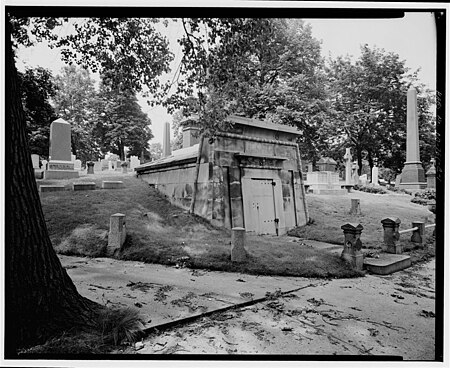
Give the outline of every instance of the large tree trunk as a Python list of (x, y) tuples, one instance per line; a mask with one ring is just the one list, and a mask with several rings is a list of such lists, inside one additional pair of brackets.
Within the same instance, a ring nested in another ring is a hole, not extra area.
[(61, 264), (51, 244), (39, 198), (26, 136), (24, 114), (17, 83), (17, 73), (9, 34), (8, 33), (6, 48), (6, 120), (5, 124), (6, 140), (6, 222), (5, 257), (5, 356), (10, 359), (16, 356), (17, 349), (45, 341), (49, 337), (68, 329), (88, 324), (93, 320), (91, 316), (97, 305), (91, 301), (79, 295), (72, 281)]

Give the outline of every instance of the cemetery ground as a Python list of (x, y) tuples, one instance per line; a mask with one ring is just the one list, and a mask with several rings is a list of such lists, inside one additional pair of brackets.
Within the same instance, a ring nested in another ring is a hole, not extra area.
[[(381, 220), (390, 215), (402, 220), (401, 229), (409, 228), (413, 220), (421, 220), (434, 224), (434, 215), (424, 206), (412, 203), (410, 195), (393, 193), (380, 195), (355, 191), (343, 196), (307, 195), (311, 224), (290, 232), (291, 236), (248, 236), (249, 261), (237, 265), (230, 261), (230, 232), (212, 227), (208, 222), (169, 204), (164, 197), (131, 174), (105, 173), (80, 177), (77, 181), (96, 182), (97, 189), (92, 191), (63, 191), (43, 194), (41, 200), (51, 239), (65, 267), (81, 294), (102, 304), (119, 307), (133, 306), (141, 312), (149, 336), (135, 344), (117, 348), (115, 352), (130, 354), (248, 354), (392, 355), (415, 360), (434, 360), (434, 239), (428, 229), (426, 236), (428, 244), (425, 250), (409, 248), (406, 253), (412, 256), (413, 264), (411, 268), (387, 276), (371, 275), (355, 271), (339, 258), (343, 241), (342, 225), (349, 222), (361, 223), (364, 228), (361, 238), (365, 254), (376, 255), (383, 240)], [(126, 214), (127, 239), (122, 250), (112, 258), (105, 258), (109, 216), (118, 212)], [(102, 180), (120, 180), (124, 182), (125, 189), (100, 190)], [(360, 198), (362, 215), (349, 215), (351, 198)], [(72, 181), (59, 181), (70, 189)], [(402, 236), (401, 242), (408, 246), (407, 236)], [(38, 184), (57, 184), (38, 179)], [(175, 319), (181, 323), (171, 325)]]

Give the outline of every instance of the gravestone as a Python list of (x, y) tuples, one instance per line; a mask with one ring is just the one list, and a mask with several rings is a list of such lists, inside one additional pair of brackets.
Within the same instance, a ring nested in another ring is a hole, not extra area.
[(407, 93), (407, 124), (406, 161), (402, 173), (400, 188), (407, 189), (422, 189), (426, 188), (427, 183), (426, 183), (424, 170), (420, 161), (419, 138), (417, 102), (417, 90), (412, 86)]
[(121, 165), (122, 171), (122, 173), (128, 173), (128, 164), (125, 160)]
[(356, 161), (352, 165), (352, 181), (354, 185), (358, 185), (360, 183), (359, 178), (358, 172), (359, 168), (359, 167)]
[(67, 179), (79, 177), (79, 172), (74, 170), (74, 163), (72, 162), (71, 147), (71, 127), (69, 123), (60, 118), (52, 122), (50, 126), (50, 144), (48, 170), (44, 171), (44, 179)]
[(140, 161), (138, 157), (136, 156), (131, 156), (130, 159), (130, 167), (131, 171), (134, 171), (135, 168), (139, 166), (140, 166)]
[(351, 179), (352, 173), (352, 157), (351, 153), (350, 148), (346, 148), (346, 152), (344, 156), (345, 164), (345, 184), (348, 185), (354, 184)]
[(47, 170), (48, 166), (48, 161), (46, 160), (42, 160), (42, 168), (43, 170)]
[(368, 174), (363, 174), (365, 175), (361, 175), (359, 178), (359, 182), (362, 184), (360, 185), (366, 185), (368, 180), (367, 175)]
[(373, 167), (372, 170), (371, 178), (371, 182), (374, 186), (378, 186), (378, 180), (379, 170), (377, 166), (376, 167), (377, 163), (375, 162)]
[(32, 154), (31, 157), (34, 170), (35, 169), (40, 169), (39, 162), (40, 158), (38, 154)]
[(101, 162), (101, 170), (109, 170), (109, 160), (106, 159), (102, 159)]
[(74, 169), (77, 170), (81, 170), (82, 168), (82, 164), (81, 160), (77, 159), (74, 162)]
[(88, 161), (86, 165), (87, 167), (87, 174), (94, 174), (95, 172), (94, 166), (95, 166), (94, 162), (90, 161), (89, 162)]
[(401, 181), (401, 174), (398, 174), (396, 177), (395, 184), (395, 188), (399, 188)]
[(337, 164), (335, 160), (329, 157), (326, 157), (322, 158), (318, 161), (319, 171), (328, 171), (335, 172), (336, 166)]
[(433, 158), (431, 161), (431, 166), (427, 172), (426, 171), (427, 184), (427, 188), (430, 189), (436, 189), (436, 174), (435, 161)]
[(98, 172), (97, 173), (102, 171), (103, 163), (102, 164), (101, 160), (97, 160), (99, 161), (94, 162), (94, 172)]

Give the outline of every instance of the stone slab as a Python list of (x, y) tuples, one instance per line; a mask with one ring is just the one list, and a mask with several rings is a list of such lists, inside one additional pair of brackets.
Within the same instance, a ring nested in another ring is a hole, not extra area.
[(95, 190), (96, 188), (96, 184), (93, 182), (84, 182), (82, 183), (73, 183), (73, 189), (74, 191), (91, 190)]
[(410, 256), (393, 254), (381, 253), (379, 258), (364, 258), (364, 268), (372, 273), (382, 275), (387, 275), (407, 268), (411, 266), (411, 260)]
[(105, 189), (120, 189), (124, 188), (124, 186), (123, 181), (102, 181), (102, 188)]
[(58, 191), (63, 191), (65, 190), (65, 186), (63, 185), (40, 185), (39, 188), (39, 192), (42, 193)]
[(47, 170), (45, 171), (44, 172), (44, 179), (54, 179), (58, 180), (67, 179), (77, 178), (79, 177), (79, 173), (78, 171), (68, 170)]

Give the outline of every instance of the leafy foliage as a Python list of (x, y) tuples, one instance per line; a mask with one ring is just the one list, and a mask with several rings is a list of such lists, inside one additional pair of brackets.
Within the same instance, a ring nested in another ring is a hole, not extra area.
[(328, 142), (332, 149), (339, 152), (338, 156), (342, 156), (345, 147), (352, 147), (361, 168), (363, 158), (368, 159), (371, 169), (376, 158), (381, 165), (400, 172), (405, 159), (406, 139), (406, 97), (407, 91), (413, 84), (418, 91), (419, 131), (422, 141), (422, 146), (428, 145), (423, 155), (424, 160), (429, 160), (434, 143), (434, 122), (429, 111), (433, 99), (430, 91), (417, 82), (417, 71), (411, 74), (397, 54), (393, 53), (387, 53), (382, 49), (371, 49), (365, 44), (361, 49), (361, 56), (355, 63), (348, 57), (339, 57), (335, 60), (331, 60), (328, 72), (332, 97), (333, 117), (323, 128), (322, 134), (329, 137)]
[[(324, 117), (323, 113), (326, 109), (322, 67), (319, 42), (311, 37), (311, 28), (299, 20), (243, 18), (196, 18), (194, 19), (181, 19), (185, 33), (179, 41), (183, 49), (183, 57), (180, 72), (184, 79), (178, 82), (177, 92), (165, 102), (171, 111), (183, 107), (185, 116), (195, 111), (199, 116), (200, 126), (207, 135), (213, 136), (218, 129), (227, 129), (226, 117), (232, 113), (260, 119), (269, 119), (274, 121), (299, 127), (303, 134), (304, 139), (303, 143), (313, 142), (317, 143), (316, 129)], [(186, 103), (186, 97), (195, 96), (198, 104)]]
[(149, 126), (151, 122), (147, 115), (143, 112), (139, 104), (135, 93), (130, 90), (114, 90), (106, 84), (102, 83), (100, 89), (94, 108), (96, 117), (96, 125), (93, 131), (104, 152), (110, 151), (119, 155), (121, 160), (125, 160), (125, 147), (130, 147), (133, 152), (141, 152), (148, 148), (148, 142), (153, 136)]
[(151, 94), (163, 93), (161, 84), (158, 78), (162, 73), (169, 71), (169, 64), (173, 58), (173, 54), (169, 51), (167, 39), (160, 34), (154, 25), (160, 21), (155, 18), (97, 18), (93, 17), (84, 19), (78, 22), (72, 22), (75, 32), (57, 40), (52, 45), (61, 49), (62, 59), (67, 63), (76, 63), (95, 72), (99, 72), (103, 78), (103, 83), (109, 85), (112, 89), (129, 90)]
[(31, 152), (39, 155), (42, 157), (48, 157), (49, 149), (49, 144), (50, 126), (51, 122), (57, 118), (54, 110), (50, 103), (51, 97), (55, 95), (55, 86), (52, 80), (52, 76), (50, 71), (40, 67), (33, 69), (26, 69), (24, 73), (18, 73), (20, 87), (22, 95), (22, 102), (24, 109), (26, 122), (26, 126), (29, 144)]
[(83, 161), (94, 160), (100, 156), (100, 149), (93, 136), (94, 120), (94, 116), (92, 108), (96, 98), (96, 94), (94, 82), (89, 72), (81, 68), (72, 65), (63, 67), (60, 75), (56, 75), (55, 82), (58, 90), (53, 98), (53, 103), (58, 116), (62, 118), (71, 124), (72, 153)]
[(386, 191), (382, 188), (368, 186), (356, 185), (352, 188), (358, 191), (361, 191), (369, 193), (378, 194), (386, 194)]

